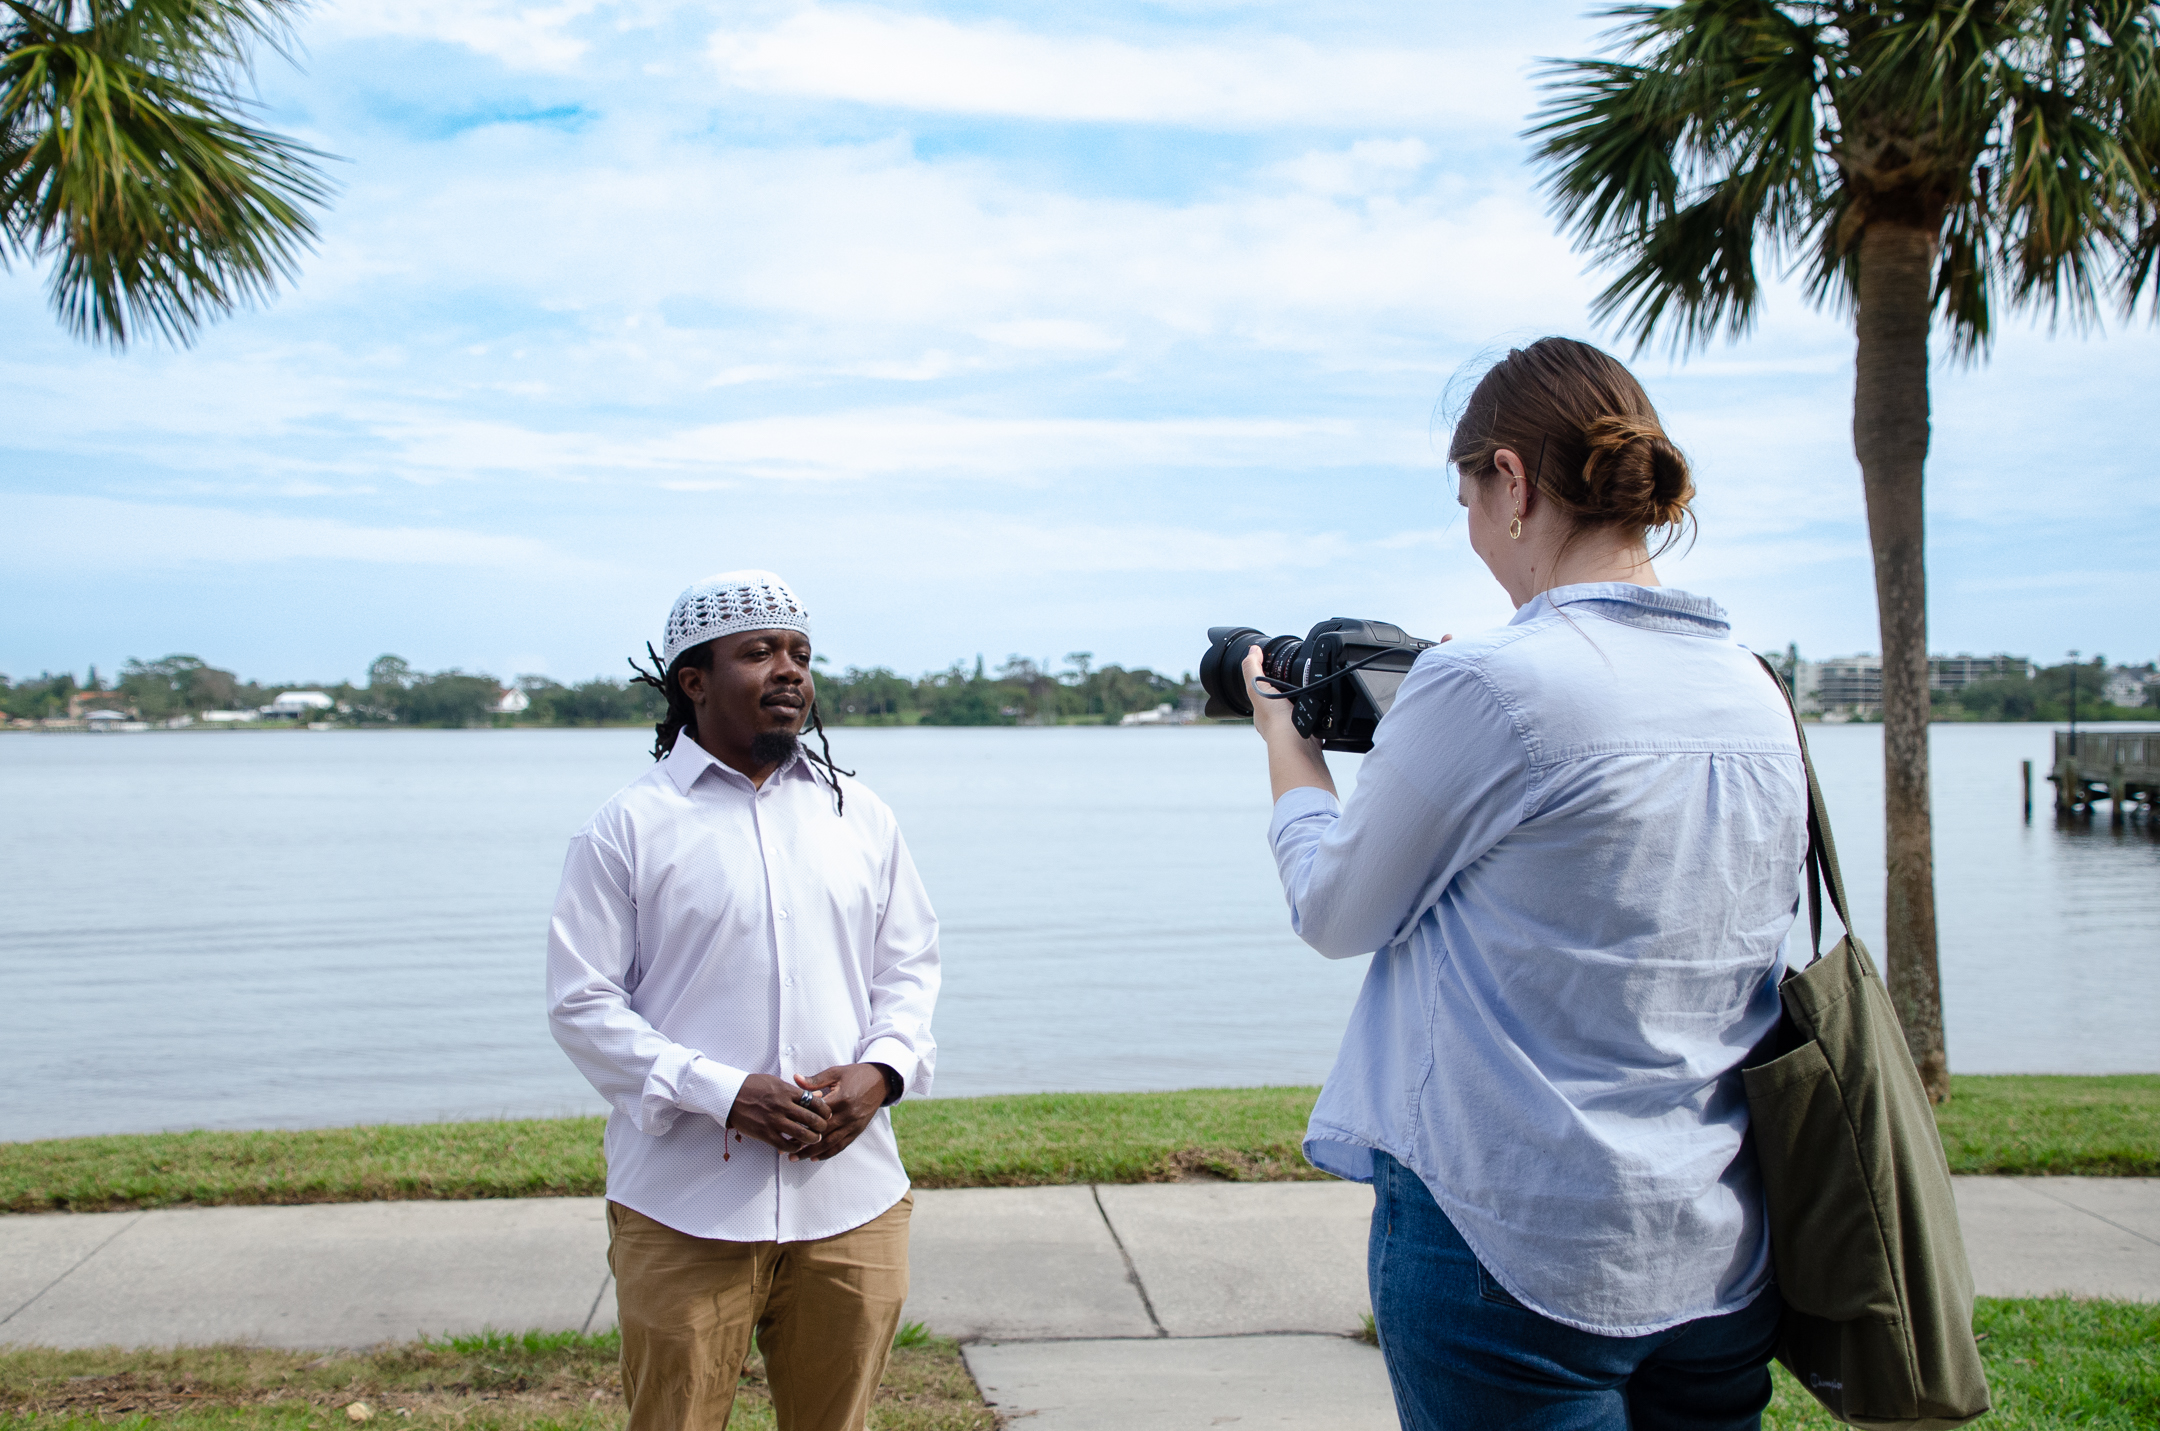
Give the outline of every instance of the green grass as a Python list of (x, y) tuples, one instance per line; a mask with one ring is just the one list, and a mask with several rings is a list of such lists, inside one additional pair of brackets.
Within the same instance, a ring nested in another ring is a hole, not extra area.
[(213, 1131), (80, 1138), (0, 1145), (0, 1211), (93, 1211), (184, 1204), (214, 1205), (476, 1198), (597, 1194), (605, 1188), (600, 1118), (233, 1132)]
[[(170, 1133), (0, 1144), (0, 1211), (95, 1211), (185, 1204), (216, 1205), (600, 1194), (604, 1186), (600, 1119), (587, 1118), (280, 1131)], [(895, 1109), (895, 1121), (911, 1177), (924, 1188), (1162, 1181), (1201, 1173), (1241, 1181), (1318, 1178), (1298, 1150), (1316, 1089), (1284, 1087), (1131, 1094), (1047, 1094), (906, 1102)], [(1958, 1173), (2160, 1175), (2160, 1074), (2105, 1077), (1959, 1077), (1939, 1120), (1951, 1166)]]
[[(0, 1427), (84, 1431), (118, 1426), (168, 1431), (356, 1431), (349, 1407), (363, 1404), (376, 1431), (622, 1431), (617, 1335), (487, 1333), (329, 1354), (240, 1346), (151, 1350), (0, 1349)], [(1981, 1299), (1975, 1319), (1996, 1408), (1983, 1424), (2001, 1431), (2128, 1431), (2160, 1425), (2160, 1306), (2092, 1301)], [(993, 1431), (996, 1417), (982, 1404), (953, 1343), (904, 1328), (880, 1392), (874, 1423), (884, 1431)], [(1764, 1421), (1767, 1431), (1832, 1431), (1836, 1424), (1780, 1369)], [(761, 1367), (754, 1357), (742, 1379), (730, 1431), (769, 1431), (774, 1423)]]
[[(618, 1335), (492, 1333), (327, 1354), (243, 1346), (151, 1350), (0, 1348), (0, 1428), (157, 1427), (185, 1431), (355, 1431), (363, 1418), (373, 1431), (615, 1431), (623, 1428)], [(951, 1340), (927, 1337), (917, 1325), (898, 1338), (873, 1413), (880, 1431), (995, 1431), (996, 1416), (985, 1407)], [(730, 1431), (771, 1431), (774, 1422), (762, 1364), (753, 1354), (739, 1385)], [(357, 1402), (368, 1414), (358, 1419), (348, 1410)]]
[(1952, 1100), (1938, 1111), (1938, 1127), (1953, 1171), (1967, 1173), (2160, 1176), (2160, 1075), (1954, 1077)]
[(901, 1103), (895, 1110), (896, 1129), (911, 1178), (921, 1187), (1018, 1186), (1086, 1182), (1133, 1183), (1175, 1180), (1197, 1172), (1244, 1182), (1325, 1178), (1305, 1161), (1300, 1148), (1317, 1088), (1277, 1087), (1138, 1094), (1041, 1094)]
[[(2059, 1299), (2033, 1300), (1980, 1299), (1974, 1318), (1995, 1410), (1977, 1424), (1991, 1431), (2118, 1431), (2147, 1431), (2160, 1424), (2160, 1305)], [(1762, 1421), (1766, 1431), (1835, 1431), (1840, 1426), (1781, 1368), (1774, 1368), (1776, 1394)]]

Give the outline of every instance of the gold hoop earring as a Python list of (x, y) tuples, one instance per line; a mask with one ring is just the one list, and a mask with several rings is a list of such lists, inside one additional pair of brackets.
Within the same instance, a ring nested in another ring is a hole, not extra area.
[(1516, 540), (1520, 540), (1523, 529), (1521, 517), (1518, 513), (1512, 520), (1508, 529), (1510, 538)]

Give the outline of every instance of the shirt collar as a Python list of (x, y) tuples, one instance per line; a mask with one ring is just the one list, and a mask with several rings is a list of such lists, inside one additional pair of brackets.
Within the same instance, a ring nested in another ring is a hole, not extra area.
[(1621, 581), (1567, 585), (1543, 592), (1520, 608), (1509, 624), (1519, 624), (1547, 613), (1579, 606), (1584, 612), (1640, 628), (1719, 638), (1730, 636), (1730, 625), (1725, 610), (1714, 601), (1671, 587), (1646, 587)]
[[(732, 779), (747, 787), (750, 783), (748, 777), (721, 762), (686, 733), (681, 733), (660, 763), (663, 770), (680, 793), (686, 795), (708, 769), (719, 772), (723, 779)], [(767, 784), (788, 775), (804, 764), (803, 752), (799, 746), (767, 779)]]

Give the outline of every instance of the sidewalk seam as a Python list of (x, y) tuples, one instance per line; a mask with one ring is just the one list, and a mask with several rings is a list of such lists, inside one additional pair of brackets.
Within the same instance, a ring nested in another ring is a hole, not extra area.
[(1136, 1265), (1101, 1201), (1098, 1184), (1089, 1183), (1090, 1193), (1104, 1224), (1123, 1260), (1129, 1282), (1135, 1289), (1157, 1338), (1167, 1338), (1169, 1334), (1159, 1318), (1137, 1269)]
[(2040, 1180), (2034, 1179), (2033, 1190), (2065, 1207), (2096, 1219), (2139, 1240), (2155, 1246), (2160, 1246), (2160, 1241), (2115, 1221), (2105, 1215), (2080, 1206), (2037, 1185)]
[(30, 1307), (106, 1248), (113, 1241), (137, 1224), (147, 1213), (147, 1209), (137, 1212), (125, 1223), (38, 1291), (0, 1319), (0, 1326), (4, 1326)]
[(602, 1300), (614, 1276), (611, 1269), (596, 1291), (592, 1304), (580, 1329), (580, 1335), (588, 1335)]

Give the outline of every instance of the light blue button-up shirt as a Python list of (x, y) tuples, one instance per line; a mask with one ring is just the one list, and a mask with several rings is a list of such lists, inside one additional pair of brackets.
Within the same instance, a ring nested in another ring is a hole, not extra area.
[(1320, 789), (1293, 789), (1276, 802), (1270, 835), (1298, 934), (1333, 959), (1376, 952), (1337, 1060), (1312, 1116), (1304, 1149), (1317, 1167), (1367, 1182), (1376, 1148), (1415, 1171), (1494, 1277), (1525, 1305), (1568, 1325), (1604, 1335), (1639, 1335), (1747, 1306), (1769, 1282), (1768, 1247), (1739, 1062), (1777, 1021), (1781, 944), (1793, 924), (1806, 841), (1806, 788), (1796, 735), (1781, 695), (1711, 601), (1675, 590), (1604, 582), (1558, 588), (1527, 603), (1506, 627), (1423, 652), (1380, 726), (1347, 809)]

